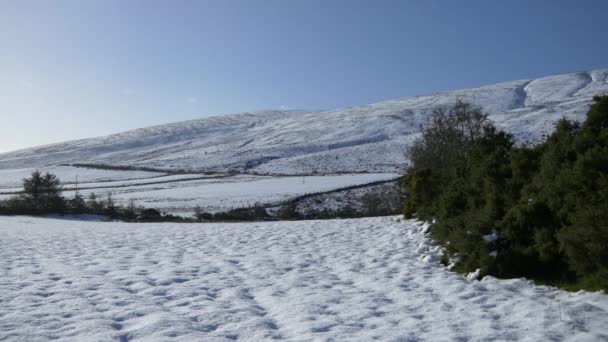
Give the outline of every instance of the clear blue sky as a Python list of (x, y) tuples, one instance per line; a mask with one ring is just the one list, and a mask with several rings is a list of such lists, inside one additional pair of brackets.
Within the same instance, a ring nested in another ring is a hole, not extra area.
[(608, 67), (607, 25), (608, 0), (455, 1), (451, 0), (353, 1), (312, 0), (184, 1), (116, 0), (58, 1), (0, 0), (0, 151), (86, 137), (102, 135), (140, 127), (219, 114), (279, 108), (306, 109), (330, 109), (390, 99), (554, 74)]

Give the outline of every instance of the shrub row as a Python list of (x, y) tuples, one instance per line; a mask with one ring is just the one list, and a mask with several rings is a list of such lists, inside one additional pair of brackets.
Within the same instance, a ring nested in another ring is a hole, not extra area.
[(496, 129), (481, 110), (463, 102), (457, 103), (453, 108), (435, 110), (428, 125), (422, 127), (422, 136), (409, 151), (412, 162), (406, 173), (403, 184), (407, 194), (404, 207), (405, 216), (432, 221), (431, 235), (446, 247), (445, 262), (454, 262), (457, 271), (468, 272), (480, 269), (482, 273), (502, 277), (528, 277), (546, 283), (577, 289), (608, 289), (608, 96), (594, 98), (594, 102), (583, 124), (563, 119), (558, 122), (554, 131), (544, 143), (533, 147), (515, 146), (513, 136)]

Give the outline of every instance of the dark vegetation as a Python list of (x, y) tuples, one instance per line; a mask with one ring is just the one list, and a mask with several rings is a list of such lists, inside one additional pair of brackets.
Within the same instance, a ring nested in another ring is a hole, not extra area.
[(569, 289), (608, 290), (608, 96), (594, 98), (594, 102), (583, 124), (563, 119), (556, 124), (555, 132), (543, 143), (533, 147), (515, 146), (512, 135), (496, 129), (481, 110), (461, 101), (450, 108), (441, 108), (434, 111), (428, 124), (422, 127), (422, 136), (409, 150), (411, 164), (402, 183), (407, 194), (403, 212), (408, 219), (414, 217), (432, 222), (431, 235), (446, 248), (444, 262), (455, 262), (455, 271), (468, 272), (480, 269), (482, 274), (500, 277), (528, 277), (544, 283), (560, 286)]
[(185, 170), (166, 170), (154, 168), (122, 165), (95, 164), (87, 163), (76, 163), (74, 164), (62, 164), (62, 166), (68, 166), (84, 168), (97, 169), (105, 170), (126, 171), (140, 171), (160, 173), (175, 174), (182, 174), (189, 173)]

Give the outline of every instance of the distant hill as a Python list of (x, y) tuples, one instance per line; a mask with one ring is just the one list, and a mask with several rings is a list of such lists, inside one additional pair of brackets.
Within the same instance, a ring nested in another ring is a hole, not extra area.
[(589, 72), (570, 73), (531, 80), (520, 80), (482, 87), (393, 100), (367, 105), (324, 111), (269, 111), (219, 116), (138, 129), (101, 137), (59, 143), (0, 154), (0, 169), (11, 169), (81, 163), (199, 172), (226, 171), (230, 170), (274, 174), (361, 172), (394, 172), (400, 170), (406, 161), (403, 151), (415, 138), (418, 128), (433, 107), (451, 104), (458, 98), (483, 106), (497, 126), (514, 133), (519, 142), (536, 142), (553, 129), (553, 123), (561, 117), (582, 121), (594, 95), (608, 93), (608, 68)]

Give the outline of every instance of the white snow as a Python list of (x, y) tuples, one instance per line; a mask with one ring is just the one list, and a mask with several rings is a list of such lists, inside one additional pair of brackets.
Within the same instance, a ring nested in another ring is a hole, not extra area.
[[(135, 200), (136, 204), (142, 206), (156, 208), (175, 213), (186, 212), (190, 214), (193, 207), (199, 206), (208, 211), (214, 211), (251, 206), (256, 204), (279, 203), (304, 194), (328, 191), (355, 185), (398, 178), (399, 174), (381, 173), (383, 174), (367, 173), (363, 174), (353, 174), (318, 176), (294, 177), (277, 177), (244, 175), (220, 178), (210, 178), (188, 181), (184, 181), (110, 188), (101, 188), (83, 189), (78, 192), (87, 197), (92, 191), (102, 198), (109, 190), (118, 204), (126, 205), (130, 199)], [(70, 199), (74, 195), (74, 191), (66, 191), (63, 195)]]
[[(80, 181), (80, 175), (75, 172), (75, 176), (78, 176), (78, 190), (93, 189), (111, 189), (132, 186), (145, 185), (149, 185), (197, 180), (208, 180), (212, 181), (216, 179), (221, 179), (227, 176), (219, 175), (187, 174), (163, 175), (139, 178), (126, 178), (133, 175), (128, 175), (133, 171), (119, 171), (113, 175), (118, 179), (124, 178), (126, 180)], [(30, 177), (31, 173), (22, 173), (20, 177), (18, 172), (14, 172), (12, 175), (18, 185), (4, 188), (0, 185), (0, 194), (8, 194), (23, 191), (23, 187), (22, 183), (23, 178)], [(75, 178), (65, 178), (59, 177), (66, 192), (70, 189), (76, 189)], [(48, 171), (45, 169), (40, 169), (41, 174)], [(53, 173), (53, 167), (48, 172)], [(85, 178), (88, 172), (85, 171)]]
[(58, 220), (26, 217), (0, 217), (0, 341), (167, 341), (259, 341), (277, 339), (292, 341), (513, 341), (598, 341), (608, 339), (608, 298), (605, 294), (584, 292), (570, 293), (520, 279), (503, 280), (487, 277), (480, 281), (470, 280), (449, 271), (438, 263), (439, 249), (423, 232), (423, 224), (394, 217), (345, 220), (223, 224), (136, 224)]
[(483, 240), (487, 243), (491, 243), (495, 242), (498, 238), (498, 232), (497, 234), (496, 230), (493, 230), (491, 234), (486, 235), (482, 236)]
[(68, 220), (81, 221), (87, 221), (102, 222), (113, 221), (110, 217), (102, 215), (90, 214), (50, 214), (43, 217), (50, 219)]
[(481, 270), (479, 269), (477, 269), (473, 272), (471, 272), (466, 275), (466, 278), (469, 280), (475, 280), (479, 278), (481, 274)]
[(38, 170), (43, 173), (48, 172), (54, 174), (60, 178), (64, 184), (75, 182), (77, 176), (79, 184), (86, 183), (129, 180), (140, 179), (150, 179), (164, 175), (164, 173), (137, 171), (128, 171), (108, 170), (85, 168), (66, 166), (52, 166), (50, 167), (27, 168), (17, 169), (10, 169), (0, 170), (0, 189), (5, 189), (21, 187), (23, 178), (30, 176), (32, 172)]
[[(86, 189), (103, 188), (123, 187), (127, 186), (144, 185), (157, 184), (191, 180), (206, 179), (215, 179), (223, 177), (222, 175), (187, 174), (176, 174), (174, 175), (158, 176), (151, 178), (144, 178), (114, 181), (94, 182), (79, 183), (79, 189), (88, 188)], [(70, 188), (75, 187), (71, 183)]]
[(0, 154), (0, 169), (28, 168), (76, 163), (99, 163), (130, 166), (143, 166), (168, 170), (182, 169), (195, 173), (210, 171), (224, 172), (229, 170), (250, 171), (272, 174), (283, 174), (355, 172), (399, 172), (407, 161), (402, 152), (415, 138), (420, 124), (425, 122), (429, 111), (438, 105), (450, 105), (459, 98), (483, 106), (497, 126), (514, 133), (519, 142), (538, 142), (543, 135), (552, 132), (555, 121), (563, 117), (582, 121), (594, 95), (608, 94), (608, 68), (591, 71), (550, 76), (538, 79), (507, 82), (488, 86), (406, 98), (359, 106), (323, 111), (270, 111), (219, 116), (138, 129), (108, 136), (61, 143)]

